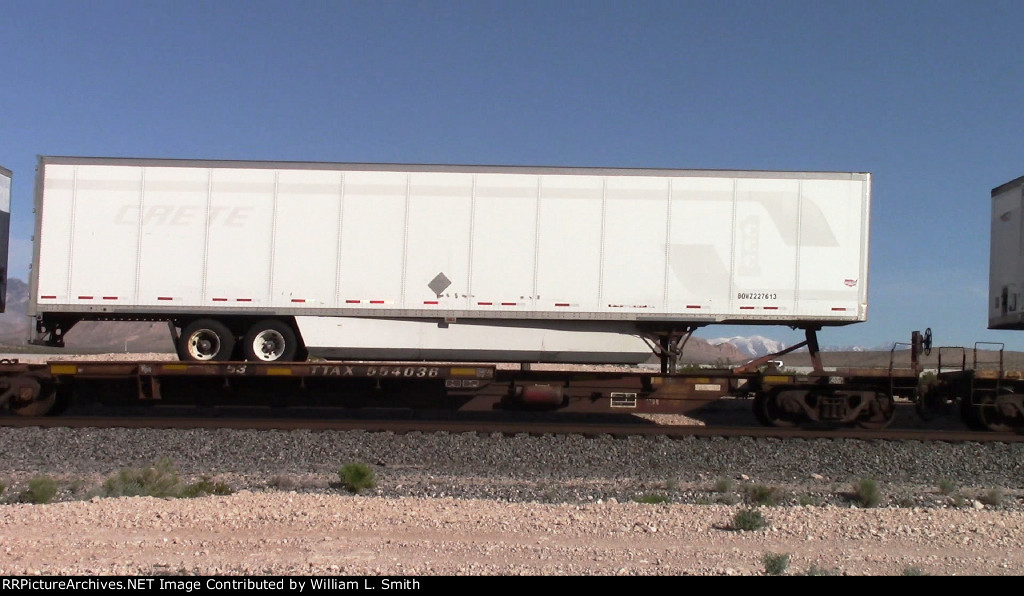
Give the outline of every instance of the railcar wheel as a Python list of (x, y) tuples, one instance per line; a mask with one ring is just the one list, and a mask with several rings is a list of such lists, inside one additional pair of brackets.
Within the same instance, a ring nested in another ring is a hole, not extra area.
[(200, 361), (225, 361), (230, 360), (235, 341), (234, 335), (226, 326), (218, 321), (210, 319), (203, 319), (193, 322), (185, 327), (179, 339), (179, 355), (183, 360)]
[(295, 333), (291, 327), (282, 321), (270, 319), (258, 322), (251, 327), (245, 336), (242, 347), (243, 356), (246, 360), (268, 362), (293, 361), (298, 351), (298, 341)]
[(1008, 432), (1012, 430), (1013, 426), (1005, 421), (997, 403), (995, 394), (986, 392), (976, 394), (973, 405), (975, 415), (977, 422), (983, 429), (995, 432)]
[(56, 392), (51, 392), (46, 395), (42, 395), (34, 401), (21, 403), (14, 401), (11, 404), (11, 411), (21, 416), (32, 417), (45, 416), (51, 413), (56, 402)]
[(42, 385), (37, 379), (29, 377), (18, 377), (11, 380), (9, 407), (11, 411), (20, 416), (33, 417), (45, 416), (53, 411), (57, 400), (57, 395), (54, 387), (48, 385)]
[(776, 389), (768, 393), (760, 392), (756, 394), (754, 401), (754, 412), (755, 416), (762, 425), (778, 427), (791, 427), (796, 425), (797, 419), (793, 413), (787, 411), (782, 407), (781, 400), (782, 389)]
[(915, 402), (915, 409), (919, 417), (925, 421), (931, 421), (941, 416), (945, 416), (949, 414), (951, 409), (950, 404), (950, 398), (944, 393), (929, 387)]
[(971, 430), (979, 431), (987, 429), (981, 420), (979, 414), (979, 410), (976, 405), (975, 400), (968, 396), (960, 398), (960, 412), (961, 418), (965, 425)]
[(857, 420), (857, 425), (862, 428), (867, 429), (882, 429), (887, 427), (892, 421), (895, 415), (895, 402), (893, 397), (889, 395), (879, 393), (869, 406), (866, 416)]

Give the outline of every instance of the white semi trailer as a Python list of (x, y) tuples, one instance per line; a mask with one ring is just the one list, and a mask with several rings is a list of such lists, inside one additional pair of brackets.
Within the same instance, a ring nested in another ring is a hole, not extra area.
[(8, 271), (8, 255), (12, 174), (10, 170), (0, 166), (0, 312), (4, 312), (6, 308), (7, 283)]
[(779, 324), (809, 330), (864, 321), (867, 309), (870, 174), (865, 173), (678, 170), (173, 160), (42, 156), (38, 162), (35, 196), (36, 227), (28, 312), (36, 318), (31, 342), (59, 346), (68, 330), (81, 320), (160, 320), (169, 322), (182, 360), (298, 360), (309, 354), (330, 358), (560, 362), (640, 362), (654, 351), (673, 358), (694, 328), (715, 323)]
[(990, 244), (990, 276), (989, 329), (1024, 329), (1024, 176), (995, 187), (991, 192), (992, 210)]

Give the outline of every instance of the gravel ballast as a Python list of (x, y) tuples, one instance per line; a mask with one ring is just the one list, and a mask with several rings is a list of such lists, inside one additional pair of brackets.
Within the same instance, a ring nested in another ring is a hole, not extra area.
[[(421, 433), (402, 434), (341, 431), (310, 431), (6, 428), (0, 434), (0, 481), (7, 485), (0, 511), (0, 574), (325, 574), (406, 576), (468, 574), (634, 574), (695, 575), (764, 574), (766, 553), (790, 554), (789, 573), (902, 574), (1024, 574), (1024, 507), (1021, 500), (1021, 444), (933, 443), (884, 441), (693, 438), (683, 439)], [(150, 467), (163, 458), (171, 458), (185, 482), (205, 477), (228, 484), (235, 494), (192, 499), (94, 498), (103, 481), (123, 468)], [(367, 463), (376, 475), (378, 487), (353, 495), (339, 485), (338, 470), (347, 463)], [(54, 504), (17, 503), (32, 477), (55, 477), (60, 488)], [(733, 517), (769, 492), (771, 504), (757, 506), (768, 526), (757, 531), (736, 531)], [(854, 490), (864, 478), (877, 483), (881, 500), (876, 508), (859, 507)], [(641, 504), (636, 499), (665, 500), (658, 504)]]

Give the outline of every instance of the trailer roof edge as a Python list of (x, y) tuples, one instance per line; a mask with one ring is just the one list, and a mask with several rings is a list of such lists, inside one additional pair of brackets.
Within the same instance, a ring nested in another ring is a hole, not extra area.
[(870, 180), (869, 172), (756, 170), (704, 169), (630, 168), (583, 166), (494, 165), (476, 164), (417, 164), (395, 163), (282, 161), (155, 158), (65, 156), (41, 155), (38, 160), (42, 164), (75, 165), (119, 165), (149, 167), (202, 167), (225, 168), (344, 170), (357, 171), (391, 171), (477, 173), (563, 174), (661, 176), (683, 176), (706, 177), (716, 176), (741, 177), (810, 178), (854, 180)]

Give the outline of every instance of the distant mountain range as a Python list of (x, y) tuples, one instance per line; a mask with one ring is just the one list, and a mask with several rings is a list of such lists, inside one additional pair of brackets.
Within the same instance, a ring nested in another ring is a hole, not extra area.
[(720, 338), (708, 340), (712, 345), (719, 345), (728, 344), (733, 346), (738, 349), (741, 354), (748, 358), (753, 358), (775, 353), (785, 349), (787, 345), (783, 343), (758, 335), (747, 337), (737, 336), (726, 338)]
[[(752, 336), (738, 336), (707, 340), (713, 345), (719, 345), (728, 344), (736, 347), (745, 357), (752, 358), (777, 353), (789, 347), (786, 343), (774, 340), (758, 335)], [(878, 351), (887, 352), (892, 349), (894, 343), (890, 342), (879, 346), (869, 347), (850, 345), (820, 345), (821, 352), (847, 352), (851, 353), (862, 352), (873, 352)], [(806, 348), (799, 348), (796, 352), (807, 352)]]

